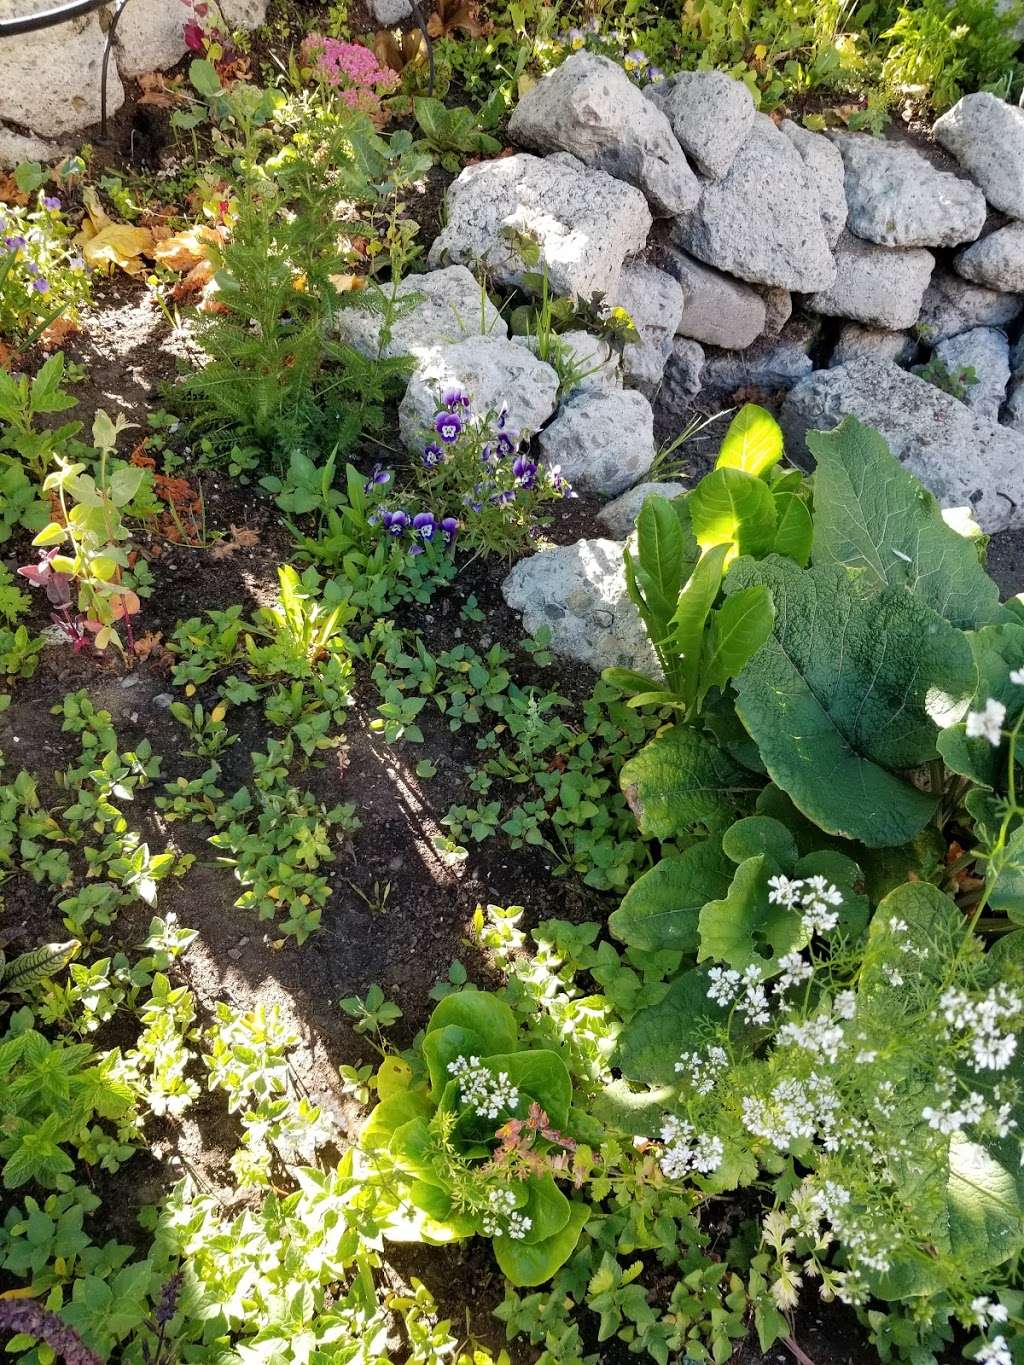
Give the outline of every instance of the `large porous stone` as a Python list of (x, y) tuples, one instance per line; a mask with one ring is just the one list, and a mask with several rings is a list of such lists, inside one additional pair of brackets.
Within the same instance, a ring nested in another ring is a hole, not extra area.
[(428, 273), (404, 276), (395, 290), (395, 307), (388, 340), (381, 341), (385, 318), (381, 311), (390, 297), (391, 285), (385, 284), (381, 295), (375, 291), (347, 296), (349, 301), (336, 313), (335, 324), (338, 337), (367, 357), (395, 358), (407, 356), (417, 357), (442, 345), (480, 334), (505, 338), (508, 331), (506, 322), (481, 285), (466, 266), (455, 265)]
[(881, 245), (910, 247), (933, 246), (952, 246), (976, 239), (983, 228), (987, 212), (985, 197), (972, 182), (934, 168), (924, 157), (910, 147), (865, 134), (831, 134), (845, 165), (845, 195), (848, 207), (847, 227), (858, 237)]
[(631, 535), (635, 527), (636, 520), (647, 497), (655, 495), (672, 500), (684, 494), (687, 489), (679, 482), (654, 482), (640, 483), (609, 503), (597, 513), (597, 518), (616, 539), (624, 540)]
[(766, 116), (759, 115), (726, 176), (720, 181), (706, 181), (699, 207), (677, 219), (672, 232), (677, 244), (704, 262), (748, 281), (803, 292), (828, 289), (835, 280), (835, 266), (822, 224), (818, 194), (800, 153)]
[(996, 422), (1005, 399), (1010, 378), (1009, 344), (1005, 333), (995, 328), (975, 328), (939, 343), (934, 347), (934, 356), (946, 365), (951, 375), (960, 376), (966, 369), (974, 372), (974, 383), (964, 383), (963, 401), (975, 413)]
[(803, 159), (818, 195), (822, 224), (829, 246), (834, 248), (847, 222), (847, 203), (845, 191), (845, 171), (841, 154), (828, 138), (786, 119), (780, 125), (780, 129), (790, 140)]
[(539, 444), (544, 463), (551, 468), (558, 467), (574, 487), (582, 491), (607, 494), (619, 494), (647, 473), (655, 456), (652, 410), (647, 398), (633, 390), (579, 393), (563, 403), (556, 418), (540, 435)]
[(935, 262), (931, 252), (917, 248), (887, 248), (864, 242), (846, 231), (837, 246), (836, 255), (837, 277), (829, 290), (813, 293), (805, 302), (810, 310), (821, 314), (855, 320), (870, 326), (893, 330), (912, 327), (918, 319), (923, 299)]
[[(653, 219), (641, 191), (598, 170), (588, 169), (573, 158), (558, 156), (545, 159), (522, 154), (466, 167), (447, 190), (447, 222), (429, 250), (430, 265), (481, 263), (503, 286), (522, 286), (525, 275), (546, 269), (550, 288), (556, 293), (588, 297), (596, 291), (612, 296), (618, 288), (623, 261), (643, 248)], [(515, 233), (530, 235), (539, 245), (539, 264), (528, 265), (516, 249)]]
[(370, 8), (377, 23), (386, 28), (390, 28), (402, 22), (412, 14), (412, 8), (410, 0), (370, 0)]
[(858, 359), (867, 358), (899, 364), (911, 360), (917, 348), (917, 342), (913, 336), (901, 331), (888, 331), (850, 322), (843, 325), (829, 361), (830, 368)]
[[(581, 391), (596, 391), (622, 388), (622, 377), (618, 358), (607, 341), (582, 330), (573, 330), (553, 336), (551, 344), (559, 350), (561, 364), (556, 364), (549, 354), (548, 360), (563, 378), (563, 397)], [(537, 336), (513, 336), (515, 342), (525, 346), (536, 355), (540, 349)], [(566, 386), (566, 375), (571, 376)]]
[(670, 419), (683, 419), (687, 414), (695, 397), (702, 389), (705, 352), (700, 342), (677, 336), (666, 366), (662, 383), (657, 396), (657, 406), (659, 414)]
[(1024, 437), (975, 414), (959, 400), (893, 364), (863, 358), (834, 369), (818, 370), (796, 386), (784, 402), (780, 419), (787, 438), (787, 453), (810, 462), (805, 439), (808, 430), (829, 430), (851, 414), (883, 434), (894, 454), (932, 491), (944, 507), (969, 506), (985, 531), (992, 532), (1024, 523)]
[(682, 287), (672, 275), (652, 265), (641, 263), (631, 263), (624, 266), (616, 303), (628, 312), (638, 333), (638, 339), (624, 346), (622, 356), (623, 375), (627, 386), (638, 390), (650, 398), (659, 386), (684, 309), (684, 293)]
[(646, 87), (644, 93), (651, 102), (664, 112), (679, 143), (706, 177), (718, 181), (727, 174), (754, 121), (755, 107), (751, 94), (743, 83), (717, 71), (685, 71)]
[(702, 375), (702, 390), (719, 395), (729, 395), (741, 390), (754, 389), (766, 393), (778, 393), (789, 389), (814, 370), (810, 352), (821, 330), (813, 324), (801, 321), (788, 324), (778, 338), (761, 338), (743, 352), (728, 352), (706, 357)]
[(134, 77), (146, 72), (166, 69), (176, 64), (188, 50), (184, 40), (184, 26), (190, 12), (181, 5), (163, 0), (130, 0), (118, 22), (115, 41), (118, 68), (123, 77)]
[(583, 539), (572, 545), (551, 548), (519, 561), (501, 585), (506, 604), (522, 614), (524, 629), (532, 635), (545, 626), (550, 631), (551, 649), (562, 657), (576, 660), (598, 671), (606, 667), (626, 667), (659, 677), (660, 670), (638, 613), (626, 590), (622, 542), (608, 539)]
[[(0, 118), (24, 126), (40, 136), (58, 138), (98, 122), (101, 118), (100, 79), (105, 40), (96, 10), (75, 20), (0, 41)], [(107, 113), (114, 113), (124, 104), (125, 92), (115, 68), (108, 74)], [(20, 6), (0, 5), (0, 17), (12, 17), (26, 13)]]
[(742, 349), (752, 343), (766, 328), (766, 303), (758, 291), (707, 266), (674, 247), (663, 245), (652, 256), (659, 268), (672, 275), (682, 287), (684, 302), (682, 318), (677, 326), (677, 334), (708, 344), (728, 349)]
[(948, 271), (936, 269), (925, 293), (918, 322), (918, 330), (924, 342), (931, 344), (977, 326), (1006, 327), (1016, 319), (1024, 308), (1024, 298), (971, 283)]
[(35, 137), (24, 135), (0, 125), (0, 168), (12, 169), (24, 161), (37, 161), (45, 164), (55, 161), (61, 154), (61, 148), (58, 144)]
[(445, 391), (458, 388), (469, 396), (473, 411), (478, 415), (507, 406), (507, 426), (516, 433), (536, 432), (554, 411), (557, 403), (558, 377), (553, 368), (532, 355), (528, 349), (498, 336), (479, 335), (448, 345), (440, 345), (420, 355), (399, 410), (400, 434), (409, 449), (419, 450), (431, 437), (433, 422)]
[(639, 188), (659, 214), (674, 215), (695, 207), (701, 188), (664, 116), (630, 80), (620, 65), (605, 57), (581, 50), (541, 79), (523, 96), (509, 122), (509, 134), (517, 143), (541, 151), (568, 151), (588, 166), (604, 171)]
[(220, 9), (224, 19), (231, 28), (252, 30), (265, 23), (270, 0), (220, 0)]
[(1024, 218), (1024, 111), (990, 93), (976, 92), (964, 96), (934, 123), (933, 135), (940, 144), (952, 154), (982, 190), (991, 205), (1015, 218)]
[(1006, 405), (1001, 419), (1005, 425), (1024, 436), (1024, 343), (1018, 342), (1011, 355), (1012, 374), (1008, 392)]
[(955, 267), (958, 273), (975, 283), (997, 290), (1009, 292), (1024, 292), (1024, 222), (1013, 222), (972, 244), (957, 257)]

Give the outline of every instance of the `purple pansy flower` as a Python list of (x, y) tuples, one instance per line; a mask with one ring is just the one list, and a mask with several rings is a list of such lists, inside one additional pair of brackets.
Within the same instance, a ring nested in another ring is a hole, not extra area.
[(414, 542), (409, 545), (408, 551), (409, 555), (415, 557), (424, 553), (424, 546), (418, 542)]
[(436, 519), (431, 512), (422, 512), (415, 515), (412, 521), (412, 528), (414, 536), (425, 541), (429, 541), (433, 538), (438, 526)]
[(526, 455), (519, 455), (512, 464), (512, 472), (520, 486), (526, 489), (532, 488), (536, 481), (537, 465)]
[(42, 198), (42, 204), (45, 209), (52, 211), (59, 211), (62, 207), (60, 197), (52, 196)]
[(425, 446), (421, 461), (426, 468), (435, 468), (444, 462), (445, 458), (445, 454), (442, 448), (433, 442)]
[(515, 501), (515, 490), (503, 490), (492, 496), (491, 500), (492, 504), (499, 507), (504, 507)]
[(382, 514), (381, 522), (388, 534), (396, 537), (400, 537), (408, 525), (410, 520), (407, 514), (402, 510), (386, 511)]
[(499, 456), (504, 457), (512, 454), (516, 447), (516, 443), (512, 434), (507, 432), (501, 431), (497, 438), (497, 448)]
[(437, 413), (434, 424), (435, 429), (445, 443), (450, 444), (456, 441), (463, 428), (462, 420), (456, 413), (447, 411)]
[(443, 406), (450, 411), (454, 411), (460, 407), (468, 411), (471, 405), (470, 397), (462, 391), (457, 389), (446, 391), (442, 399)]
[(42, 278), (38, 278), (32, 281), (32, 289), (38, 293), (47, 293), (50, 287), (48, 282)]
[(503, 404), (498, 413), (497, 419), (496, 423), (499, 431), (504, 429), (508, 415), (507, 405)]
[(11, 251), (22, 249), (26, 246), (26, 240), (24, 236), (18, 235), (4, 237), (4, 245)]
[(370, 474), (363, 487), (364, 494), (370, 494), (376, 486), (386, 485), (391, 480), (391, 475), (390, 471), (386, 470), (379, 464), (375, 464)]
[(449, 516), (442, 519), (440, 524), (443, 537), (446, 544), (450, 545), (454, 544), (457, 534), (459, 526), (458, 520), (455, 517)]
[(529, 528), (529, 535), (531, 539), (539, 539), (542, 533), (542, 529), (540, 525), (535, 524)]
[(497, 458), (494, 448), (488, 443), (483, 446), (480, 457), (482, 462), (486, 465), (492, 464)]

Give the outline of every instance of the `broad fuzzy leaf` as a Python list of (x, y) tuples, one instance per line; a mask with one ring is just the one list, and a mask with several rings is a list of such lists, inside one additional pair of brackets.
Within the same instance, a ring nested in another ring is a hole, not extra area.
[(724, 751), (690, 726), (675, 726), (656, 737), (622, 767), (619, 783), (645, 837), (665, 839), (699, 830), (722, 830), (749, 807), (762, 784), (755, 774), (735, 763)]
[(694, 955), (698, 946), (697, 919), (700, 909), (707, 901), (726, 894), (734, 869), (715, 841), (707, 840), (693, 845), (678, 856), (664, 858), (635, 881), (617, 909), (609, 918), (609, 927), (613, 935), (631, 947), (652, 951), (674, 949)]
[(976, 546), (948, 526), (934, 497), (899, 463), (880, 434), (849, 415), (833, 432), (808, 432), (807, 446), (816, 459), (813, 564), (840, 564), (857, 571), (869, 585), (907, 590), (956, 626), (971, 628), (1007, 620), (1007, 611), (999, 605), (998, 589), (980, 564)]
[(706, 1025), (723, 1023), (727, 1012), (707, 997), (708, 978), (705, 972), (689, 971), (676, 978), (660, 1002), (639, 1011), (620, 1032), (611, 1061), (628, 1080), (649, 1084), (677, 1084), (679, 1080), (674, 1068), (681, 1051), (698, 1049), (706, 1040)]
[(739, 717), (757, 743), (768, 772), (799, 809), (823, 829), (877, 848), (909, 842), (930, 819), (936, 802), (896, 774), (935, 758), (938, 727), (953, 724), (965, 713), (976, 684), (976, 671), (967, 637), (906, 591), (884, 588), (872, 596), (862, 595), (842, 567), (822, 565), (804, 571), (780, 556), (758, 562), (746, 559), (735, 565), (727, 581), (727, 592), (763, 582), (770, 590), (777, 610), (773, 634), (735, 680)]
[(780, 956), (807, 943), (807, 935), (802, 926), (800, 909), (770, 903), (768, 882), (774, 866), (763, 854), (748, 859), (739, 865), (729, 889), (723, 898), (708, 903), (701, 910), (698, 923), (700, 942), (698, 961), (713, 959), (741, 971), (753, 964), (774, 971)]

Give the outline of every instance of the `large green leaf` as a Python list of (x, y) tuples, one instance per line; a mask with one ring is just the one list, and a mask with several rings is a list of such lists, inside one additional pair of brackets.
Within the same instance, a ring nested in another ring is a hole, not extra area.
[(715, 468), (734, 468), (755, 476), (763, 475), (780, 460), (783, 452), (783, 434), (776, 419), (764, 408), (750, 402), (741, 408), (731, 422), (722, 443)]
[(572, 1093), (572, 1083), (565, 1064), (556, 1052), (544, 1049), (532, 1049), (510, 1054), (498, 1054), (487, 1057), (487, 1066), (494, 1074), (507, 1073), (510, 1081), (520, 1092), (519, 1114), (525, 1116), (531, 1100), (535, 1100), (546, 1113), (552, 1126), (559, 1131), (564, 1131), (567, 1125)]
[(492, 993), (469, 988), (450, 994), (441, 1000), (432, 1013), (426, 1027), (427, 1034), (437, 1029), (452, 1026), (471, 1030), (478, 1035), (485, 1050), (481, 1055), (516, 1051), (517, 1026), (514, 1014), (507, 1004)]
[(977, 678), (968, 638), (907, 592), (893, 588), (865, 596), (840, 566), (820, 565), (804, 571), (785, 558), (774, 555), (758, 563), (748, 558), (736, 562), (725, 584), (729, 592), (762, 582), (770, 589), (777, 610), (773, 634), (735, 680), (738, 714), (757, 744), (769, 774), (804, 813), (824, 830), (879, 847), (906, 843), (930, 820), (936, 801), (896, 774), (936, 757), (937, 729), (956, 722), (966, 712)]
[(725, 1010), (708, 998), (708, 976), (705, 972), (687, 971), (676, 978), (658, 1003), (641, 1010), (629, 1021), (620, 1034), (612, 1058), (612, 1064), (629, 1080), (651, 1085), (679, 1083), (674, 1067), (682, 1051), (698, 1050), (706, 1040), (708, 1026), (722, 1023), (727, 1017)]
[(633, 884), (608, 922), (613, 935), (629, 946), (646, 950), (673, 949), (695, 955), (698, 944), (697, 917), (701, 907), (709, 900), (722, 896), (727, 892), (734, 869), (716, 840), (705, 840), (693, 845), (678, 856), (663, 858)]
[(807, 943), (807, 934), (802, 927), (801, 914), (798, 909), (770, 903), (768, 882), (775, 866), (763, 854), (740, 863), (726, 896), (705, 905), (700, 912), (698, 924), (700, 940), (698, 961), (712, 960), (725, 963), (739, 971), (755, 963), (766, 970), (774, 970), (780, 956)]
[[(1024, 667), (1024, 624), (1010, 622), (1002, 625), (987, 626), (970, 635), (970, 639), (978, 671), (978, 683), (971, 710), (982, 710), (989, 697), (1001, 701), (1007, 708), (1003, 730), (1011, 730), (1024, 708), (1024, 687), (1010, 681), (1010, 671)], [(940, 734), (938, 745), (939, 752), (949, 768), (983, 786), (994, 787), (1007, 776), (1007, 756), (1005, 744), (995, 747), (984, 737), (967, 738), (965, 721), (961, 721)]]
[(704, 642), (704, 650), (701, 662), (698, 701), (702, 701), (711, 687), (724, 688), (727, 682), (736, 676), (769, 637), (774, 621), (774, 606), (768, 589), (760, 584), (732, 594), (713, 615)]
[(578, 1243), (580, 1235), (591, 1214), (590, 1204), (572, 1201), (568, 1220), (563, 1228), (553, 1236), (541, 1242), (529, 1243), (504, 1237), (495, 1238), (492, 1243), (496, 1260), (505, 1277), (516, 1287), (531, 1287), (545, 1283), (570, 1256)]
[(1024, 1208), (1021, 1201), (1022, 1179), (1018, 1140), (993, 1142), (984, 1147), (961, 1134), (955, 1134), (950, 1141), (950, 1172), (947, 1192), (951, 1245), (959, 1261), (973, 1273), (993, 1267), (1009, 1259), (1024, 1246)]
[(689, 726), (677, 725), (657, 736), (622, 767), (619, 783), (645, 837), (665, 839), (699, 830), (722, 830), (749, 807), (761, 785), (758, 777), (732, 760), (723, 750)]
[(882, 435), (850, 416), (834, 431), (807, 433), (807, 446), (815, 458), (813, 563), (840, 564), (855, 570), (871, 585), (908, 590), (943, 617), (964, 629), (1007, 620), (1007, 612), (999, 605), (998, 589), (979, 562), (977, 547), (946, 524), (937, 501), (892, 455)]
[[(894, 890), (879, 903), (870, 925), (857, 989), (864, 995), (894, 992), (887, 968), (895, 962), (912, 961), (915, 975), (942, 979), (948, 957), (940, 945), (950, 945), (962, 930), (963, 920), (954, 902), (931, 883), (909, 882)], [(912, 956), (907, 958), (905, 945), (909, 942)]]
[(737, 555), (748, 554), (758, 557), (769, 553), (773, 547), (777, 526), (775, 501), (769, 488), (761, 479), (734, 468), (719, 468), (704, 477), (687, 499), (694, 536), (702, 551), (725, 543), (729, 548), (729, 561)]
[(523, 1212), (531, 1221), (531, 1226), (522, 1240), (534, 1243), (544, 1241), (552, 1237), (565, 1227), (570, 1218), (570, 1203), (558, 1187), (550, 1174), (542, 1177), (536, 1177), (524, 1183), (525, 1199), (521, 1207)]
[(813, 540), (813, 526), (811, 516), (806, 504), (796, 493), (786, 490), (774, 491), (777, 515), (777, 530), (774, 548), (775, 552), (787, 556), (802, 567), (806, 566), (811, 556)]
[(706, 622), (721, 586), (728, 546), (723, 544), (712, 547), (700, 558), (679, 595), (663, 639), (656, 641), (663, 653), (670, 680), (688, 705), (693, 701), (697, 691)]
[(691, 562), (695, 556), (688, 554), (681, 523), (670, 501), (658, 495), (651, 495), (645, 499), (636, 522), (637, 538), (636, 574), (650, 608), (662, 621), (667, 622), (672, 616), (683, 577), (684, 562)]

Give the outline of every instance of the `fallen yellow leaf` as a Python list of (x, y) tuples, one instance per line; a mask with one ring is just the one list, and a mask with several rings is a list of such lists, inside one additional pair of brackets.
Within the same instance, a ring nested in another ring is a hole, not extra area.
[(133, 227), (125, 224), (109, 223), (83, 243), (82, 252), (85, 263), (107, 274), (115, 264), (130, 275), (142, 274), (146, 267), (140, 258), (143, 253), (152, 254), (154, 247), (152, 232), (147, 228)]
[(207, 257), (211, 244), (219, 245), (221, 239), (214, 229), (204, 225), (197, 225), (185, 231), (168, 236), (155, 242), (152, 254), (155, 260), (169, 269), (182, 272), (190, 270)]

